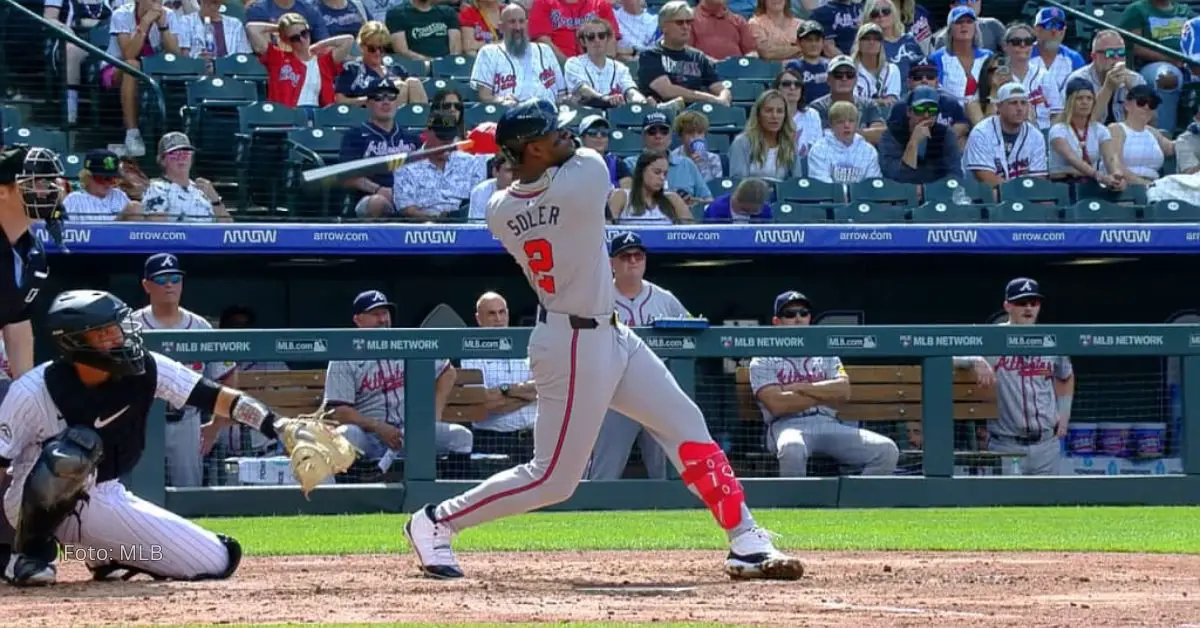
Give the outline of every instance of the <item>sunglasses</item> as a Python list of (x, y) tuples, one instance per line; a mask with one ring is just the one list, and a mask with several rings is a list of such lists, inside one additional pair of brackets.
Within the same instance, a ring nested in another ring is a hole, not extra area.
[(828, 75), (835, 79), (840, 79), (844, 80), (857, 78), (857, 72), (833, 72)]
[(937, 71), (919, 71), (911, 74), (910, 79), (918, 81), (937, 81)]
[(288, 39), (291, 43), (298, 43), (305, 39), (309, 38), (311, 34), (311, 30), (306, 28), (295, 34), (291, 35)]
[(118, 178), (117, 176), (99, 175), (92, 175), (91, 178), (94, 182), (100, 184), (111, 185), (117, 182)]
[(1043, 28), (1052, 31), (1056, 31), (1065, 30), (1065, 22), (1061, 21), (1051, 21), (1044, 24), (1040, 26)]
[(878, 33), (871, 32), (866, 34), (859, 38), (859, 41), (882, 41), (882, 35)]
[(378, 53), (385, 52), (386, 47), (382, 46), (366, 45), (363, 46), (363, 50), (368, 53)]
[(1010, 302), (1015, 306), (1020, 307), (1033, 307), (1038, 306), (1042, 303), (1040, 299), (1032, 298), (1025, 298)]
[(610, 134), (609, 130), (605, 129), (598, 129), (596, 130), (590, 130), (582, 134), (586, 137), (597, 138), (608, 138)]
[(778, 83), (778, 87), (785, 88), (794, 88), (802, 86), (803, 83), (801, 81), (793, 80), (783, 80)]
[(646, 259), (646, 252), (639, 250), (623, 252), (616, 256), (623, 261), (640, 261)]
[(935, 104), (921, 104), (912, 106), (912, 110), (916, 115), (931, 116), (936, 116), (939, 112), (939, 106)]
[(178, 274), (161, 274), (163, 275), (158, 275), (152, 278), (152, 281), (159, 286), (174, 285), (180, 284), (183, 280), (183, 276)]
[(663, 136), (671, 134), (671, 130), (666, 128), (660, 127), (657, 127), (649, 129), (643, 131), (643, 135), (656, 136)]
[(1104, 57), (1108, 59), (1119, 58), (1125, 58), (1126, 54), (1126, 50), (1122, 47), (1123, 48), (1118, 48), (1106, 49), (1102, 51)]
[(368, 96), (368, 100), (375, 102), (393, 102), (398, 99), (398, 95), (391, 93), (376, 93)]
[(888, 16), (892, 15), (893, 11), (890, 7), (886, 7), (874, 10), (869, 15), (870, 19), (877, 19), (881, 17)]
[(584, 39), (589, 42), (593, 42), (597, 40), (606, 41), (609, 37), (609, 32), (594, 32), (592, 33), (586, 33), (580, 36)]
[(1153, 111), (1157, 109), (1159, 105), (1158, 101), (1147, 98), (1138, 98), (1134, 100), (1136, 106), (1148, 108)]
[(442, 102), (435, 105), (435, 110), (447, 111), (451, 110), (460, 111), (463, 109), (463, 103), (457, 102)]
[(807, 317), (811, 314), (810, 310), (803, 308), (790, 308), (784, 310), (779, 313), (778, 317), (782, 319), (790, 319)]
[(1036, 38), (1032, 37), (1027, 37), (1023, 38), (1019, 37), (1014, 37), (1006, 40), (1006, 42), (1010, 45), (1018, 47), (1029, 47), (1036, 43)]

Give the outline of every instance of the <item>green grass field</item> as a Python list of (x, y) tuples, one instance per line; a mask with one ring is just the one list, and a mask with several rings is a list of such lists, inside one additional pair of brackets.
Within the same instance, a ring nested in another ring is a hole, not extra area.
[[(1200, 507), (1065, 507), (1041, 508), (760, 510), (755, 513), (760, 524), (781, 535), (777, 542), (783, 548), (798, 550), (903, 550), (1133, 552), (1200, 554)], [(538, 513), (509, 518), (466, 530), (456, 539), (456, 550), (465, 551), (723, 549), (726, 542), (705, 510), (694, 511)], [(350, 554), (408, 552), (401, 531), (406, 515), (348, 515), (204, 519), (198, 522), (211, 530), (235, 536), (251, 555)]]

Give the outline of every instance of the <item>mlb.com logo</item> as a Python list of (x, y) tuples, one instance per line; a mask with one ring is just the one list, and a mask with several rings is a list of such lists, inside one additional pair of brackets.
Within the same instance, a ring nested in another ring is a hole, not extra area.
[(355, 351), (363, 351), (366, 347), (366, 343), (365, 339), (361, 338), (353, 338), (352, 341), (352, 346)]
[(165, 354), (173, 352), (175, 349), (175, 341), (163, 341), (160, 348), (160, 352)]
[(514, 343), (510, 337), (487, 338), (472, 338), (463, 338), (462, 343), (463, 350), (472, 351), (511, 351), (514, 347)]

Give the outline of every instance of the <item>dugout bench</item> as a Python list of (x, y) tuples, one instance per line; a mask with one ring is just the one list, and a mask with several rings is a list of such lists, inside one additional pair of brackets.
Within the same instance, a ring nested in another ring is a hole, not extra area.
[[(283, 371), (243, 371), (238, 373), (238, 385), (240, 389), (264, 402), (268, 407), (285, 416), (315, 412), (320, 406), (324, 398), (325, 368)], [(447, 403), (442, 419), (447, 422), (470, 424), (487, 419), (486, 391), (481, 370), (458, 368), (455, 384)], [(359, 459), (346, 473), (337, 476), (338, 483), (384, 482), (403, 481), (403, 460), (398, 460), (387, 473), (381, 474), (374, 460)], [(491, 456), (473, 460), (470, 469), (455, 468), (442, 457), (438, 460), (439, 477), (450, 479), (461, 479), (465, 476), (483, 477), (512, 465), (507, 456)]]
[[(896, 438), (883, 429), (889, 423), (920, 422), (922, 417), (921, 367), (917, 365), (846, 365), (851, 387), (850, 400), (830, 405), (838, 411), (841, 421), (867, 423), (862, 427)], [(749, 367), (740, 365), (735, 371), (738, 417), (754, 431), (764, 449), (739, 452), (741, 471), (746, 476), (778, 477), (778, 463), (774, 455), (765, 450), (764, 421), (750, 386)], [(973, 371), (955, 369), (953, 384), (953, 418), (957, 421), (987, 421), (998, 417), (994, 389), (985, 389), (977, 385)], [(999, 457), (984, 451), (966, 451), (956, 446), (956, 466), (991, 468), (999, 465)], [(828, 456), (814, 455), (809, 458), (809, 475), (815, 477), (835, 477), (839, 474), (837, 462)], [(920, 469), (923, 455), (920, 448), (904, 448), (902, 443), (898, 469)]]

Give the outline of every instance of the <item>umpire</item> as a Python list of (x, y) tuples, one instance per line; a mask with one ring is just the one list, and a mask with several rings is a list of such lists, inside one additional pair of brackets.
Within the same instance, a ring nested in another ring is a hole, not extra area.
[[(64, 188), (62, 182), (63, 170), (56, 154), (46, 149), (15, 146), (0, 152), (0, 227), (6, 236), (0, 240), (0, 329), (14, 380), (34, 367), (34, 339), (30, 320), (32, 307), (50, 272), (43, 242), (29, 229), (34, 219), (47, 219), (48, 226), (60, 213)], [(7, 564), (14, 532), (4, 516), (0, 512), (0, 561)], [(12, 380), (0, 379), (0, 400), (5, 396)], [(3, 473), (0, 477), (0, 495), (7, 488), (8, 475)]]
[[(1075, 379), (1070, 359), (1065, 356), (970, 356), (954, 358), (955, 368), (973, 369), (980, 384), (987, 386), (995, 384), (999, 418), (988, 422), (988, 450), (996, 453), (1023, 455), (1022, 470), (1025, 475), (1058, 475), (1061, 456), (1060, 439), (1066, 436), (1072, 407)], [(1006, 285), (1004, 309), (1008, 316), (1007, 326), (1031, 326), (1037, 323), (1043, 299), (1037, 280), (1022, 277), (1014, 279)]]

